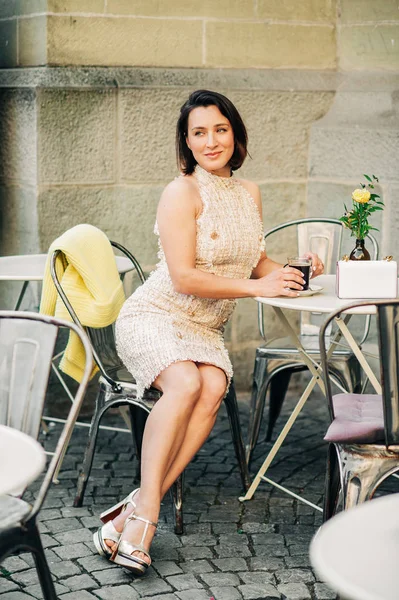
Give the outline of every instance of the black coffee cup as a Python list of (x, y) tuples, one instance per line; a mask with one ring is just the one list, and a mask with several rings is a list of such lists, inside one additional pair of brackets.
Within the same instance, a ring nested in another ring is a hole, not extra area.
[(308, 290), (309, 288), (310, 271), (312, 263), (310, 259), (302, 257), (289, 257), (287, 260), (287, 266), (298, 269), (302, 274), (304, 279), (303, 290)]

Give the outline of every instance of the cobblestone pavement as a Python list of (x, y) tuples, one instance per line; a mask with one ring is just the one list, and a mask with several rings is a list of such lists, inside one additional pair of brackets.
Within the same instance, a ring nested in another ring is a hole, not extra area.
[[(139, 598), (158, 600), (265, 600), (274, 598), (293, 600), (329, 600), (336, 597), (315, 575), (310, 567), (308, 549), (310, 540), (321, 521), (319, 513), (262, 482), (253, 500), (242, 504), (237, 499), (241, 490), (226, 414), (223, 407), (210, 438), (186, 470), (184, 504), (185, 534), (177, 537), (173, 532), (173, 516), (170, 498), (165, 497), (158, 531), (152, 547), (153, 565), (144, 578), (135, 578), (127, 571), (98, 556), (92, 543), (92, 533), (99, 525), (97, 514), (123, 497), (134, 487), (136, 468), (129, 434), (101, 431), (95, 462), (83, 507), (74, 509), (72, 505), (77, 475), (87, 434), (87, 428), (76, 428), (60, 476), (60, 484), (52, 486), (40, 516), (42, 537), (59, 598), (66, 600), (135, 600)], [(271, 477), (320, 505), (322, 498), (326, 446), (321, 440), (327, 424), (327, 408), (321, 395), (314, 394), (309, 400), (270, 471)], [(23, 554), (6, 559), (1, 568), (0, 600), (18, 600), (42, 597), (31, 555)], [(256, 448), (253, 471), (260, 465), (269, 445), (263, 442)], [(245, 433), (248, 416), (248, 396), (240, 399), (240, 409)], [(297, 400), (298, 394), (291, 390), (279, 425)], [(31, 487), (27, 495), (33, 495), (35, 489)]]

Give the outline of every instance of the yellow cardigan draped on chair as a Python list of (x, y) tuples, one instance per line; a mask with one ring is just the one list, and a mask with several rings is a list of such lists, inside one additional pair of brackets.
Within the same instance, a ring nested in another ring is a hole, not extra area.
[[(88, 224), (80, 224), (68, 230), (53, 242), (49, 248), (45, 271), (40, 308), (40, 312), (68, 320), (72, 320), (56, 289), (51, 277), (50, 266), (52, 256), (55, 250), (61, 250), (66, 257), (59, 257), (56, 264), (56, 272), (62, 286), (82, 325), (90, 327), (103, 327), (111, 324), (116, 320), (125, 298), (123, 286), (119, 276), (114, 253), (108, 238), (100, 229)], [(72, 331), (59, 367), (64, 372), (80, 382), (83, 373), (84, 361), (84, 351), (77, 336)], [(95, 366), (92, 376), (98, 371)]]

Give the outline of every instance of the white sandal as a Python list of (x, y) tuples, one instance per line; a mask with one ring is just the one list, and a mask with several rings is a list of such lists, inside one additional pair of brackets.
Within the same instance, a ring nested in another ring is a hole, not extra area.
[(105, 511), (100, 516), (100, 520), (105, 524), (93, 534), (93, 542), (98, 553), (102, 556), (110, 557), (112, 554), (111, 548), (106, 544), (105, 540), (110, 540), (118, 543), (120, 539), (121, 533), (117, 531), (113, 524), (112, 520), (122, 513), (130, 503), (133, 507), (133, 511), (136, 507), (136, 504), (133, 499), (139, 490), (139, 487), (133, 491), (123, 500)]
[[(143, 575), (151, 564), (151, 558), (148, 552), (143, 545), (149, 526), (157, 527), (157, 523), (141, 517), (133, 513), (128, 516), (125, 522), (124, 529), (125, 529), (127, 523), (133, 520), (138, 520), (144, 522), (145, 526), (140, 543), (136, 545), (124, 540), (120, 539), (116, 550), (112, 555), (110, 560), (115, 563), (126, 568), (136, 575)], [(141, 552), (149, 558), (149, 563), (136, 556), (132, 556), (133, 552)]]

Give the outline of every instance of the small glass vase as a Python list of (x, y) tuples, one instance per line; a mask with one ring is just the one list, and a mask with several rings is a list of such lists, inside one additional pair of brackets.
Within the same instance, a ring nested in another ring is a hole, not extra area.
[(365, 247), (365, 240), (363, 239), (356, 239), (356, 244), (349, 257), (349, 260), (358, 261), (370, 260), (370, 255), (368, 251)]

